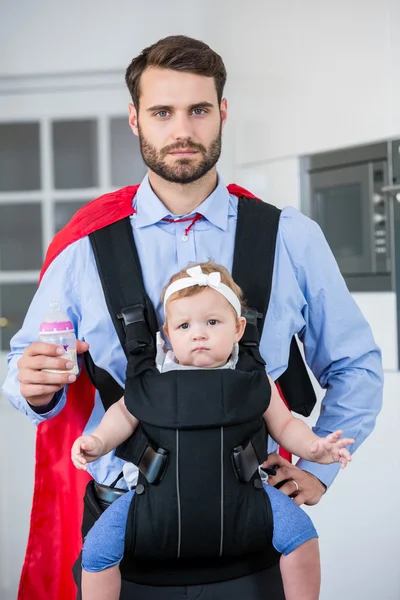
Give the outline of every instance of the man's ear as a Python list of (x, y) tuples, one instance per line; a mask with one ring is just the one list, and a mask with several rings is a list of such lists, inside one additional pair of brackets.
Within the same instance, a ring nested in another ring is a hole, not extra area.
[(137, 111), (133, 104), (129, 104), (128, 106), (129, 116), (129, 123), (130, 127), (134, 134), (134, 135), (138, 136), (139, 135), (138, 126), (138, 116)]
[(220, 110), (222, 129), (225, 125), (227, 120), (228, 112), (228, 106), (227, 99), (223, 98), (220, 104)]

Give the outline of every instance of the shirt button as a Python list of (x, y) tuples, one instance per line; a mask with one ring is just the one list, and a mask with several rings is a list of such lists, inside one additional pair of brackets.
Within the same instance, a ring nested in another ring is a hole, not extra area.
[(186, 234), (182, 236), (181, 239), (184, 243), (185, 242), (188, 240), (188, 236)]

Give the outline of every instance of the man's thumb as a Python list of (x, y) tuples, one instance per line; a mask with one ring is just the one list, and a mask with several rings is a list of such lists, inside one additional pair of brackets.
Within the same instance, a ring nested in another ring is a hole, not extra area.
[(76, 345), (77, 354), (81, 354), (85, 352), (89, 349), (89, 345), (87, 342), (83, 341), (77, 340)]

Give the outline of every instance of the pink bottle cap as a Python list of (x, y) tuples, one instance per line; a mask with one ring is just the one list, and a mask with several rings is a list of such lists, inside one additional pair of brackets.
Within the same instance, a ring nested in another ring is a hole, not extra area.
[(66, 313), (60, 310), (59, 304), (57, 300), (52, 300), (50, 305), (50, 309), (40, 326), (39, 331), (40, 333), (67, 332), (74, 331), (73, 326)]
[(69, 321), (65, 321), (61, 322), (42, 322), (39, 329), (40, 333), (63, 332), (73, 331), (73, 324)]

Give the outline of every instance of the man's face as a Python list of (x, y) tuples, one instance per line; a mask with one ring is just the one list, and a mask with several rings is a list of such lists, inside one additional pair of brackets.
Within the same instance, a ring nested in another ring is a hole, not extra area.
[(218, 104), (217, 94), (213, 78), (166, 69), (150, 68), (143, 72), (140, 83), (140, 98), (138, 115), (133, 105), (129, 105), (129, 123), (134, 133), (139, 136), (142, 157), (148, 168), (167, 181), (180, 184), (186, 184), (198, 180), (213, 168), (219, 159), (221, 148), (221, 131), (227, 115), (227, 105), (225, 100)]

